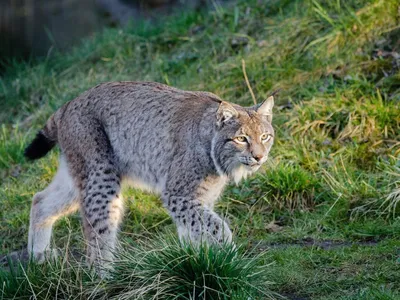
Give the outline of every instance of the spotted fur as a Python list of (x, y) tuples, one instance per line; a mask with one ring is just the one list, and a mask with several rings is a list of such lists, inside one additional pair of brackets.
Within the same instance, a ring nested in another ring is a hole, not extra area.
[(60, 108), (49, 120), (36, 139), (26, 150), (26, 155), (32, 159), (41, 157), (57, 143), (61, 149), (59, 169), (52, 183), (43, 191), (34, 196), (31, 212), (28, 249), (37, 259), (43, 260), (49, 248), (52, 226), (59, 217), (80, 209), (88, 248), (88, 256), (90, 263), (103, 260), (111, 260), (116, 241), (118, 228), (123, 217), (123, 201), (121, 195), (121, 181), (126, 180), (135, 186), (159, 193), (166, 208), (175, 222), (181, 239), (189, 239), (196, 243), (203, 241), (211, 243), (231, 242), (232, 235), (227, 223), (214, 212), (214, 204), (230, 179), (238, 181), (257, 170), (266, 160), (273, 142), (274, 131), (271, 125), (273, 101), (272, 96), (261, 105), (246, 108), (223, 101), (212, 93), (184, 91), (161, 84), (149, 82), (115, 82), (101, 84), (89, 90)]

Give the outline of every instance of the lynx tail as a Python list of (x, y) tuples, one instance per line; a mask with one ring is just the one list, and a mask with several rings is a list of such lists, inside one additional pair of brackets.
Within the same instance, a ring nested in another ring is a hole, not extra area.
[(34, 160), (39, 159), (43, 157), (54, 147), (57, 142), (57, 130), (53, 115), (48, 121), (43, 129), (39, 131), (34, 139), (29, 146), (25, 150), (23, 155), (30, 160)]

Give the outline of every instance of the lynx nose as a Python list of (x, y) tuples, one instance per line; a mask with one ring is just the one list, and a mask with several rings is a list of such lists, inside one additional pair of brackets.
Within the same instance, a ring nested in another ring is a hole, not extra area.
[(263, 155), (261, 154), (253, 154), (253, 158), (258, 162), (263, 158)]

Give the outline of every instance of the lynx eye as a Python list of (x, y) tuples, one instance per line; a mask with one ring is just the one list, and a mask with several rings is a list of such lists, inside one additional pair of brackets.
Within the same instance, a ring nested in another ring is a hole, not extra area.
[(234, 138), (234, 141), (241, 144), (246, 144), (247, 142), (247, 137), (245, 136), (238, 136)]
[(265, 133), (261, 135), (261, 140), (263, 143), (268, 142), (271, 138), (272, 136), (269, 134)]

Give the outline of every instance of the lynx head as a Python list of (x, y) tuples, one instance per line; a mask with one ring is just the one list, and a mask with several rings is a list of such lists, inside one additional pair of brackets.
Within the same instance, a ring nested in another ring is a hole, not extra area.
[(256, 171), (267, 159), (274, 140), (274, 131), (271, 124), (272, 120), (272, 109), (275, 101), (272, 96), (260, 104), (252, 107), (246, 108), (226, 102), (221, 102), (216, 115), (216, 132), (213, 138), (212, 149), (212, 156), (219, 173), (225, 174), (229, 176), (237, 182), (244, 177)]

